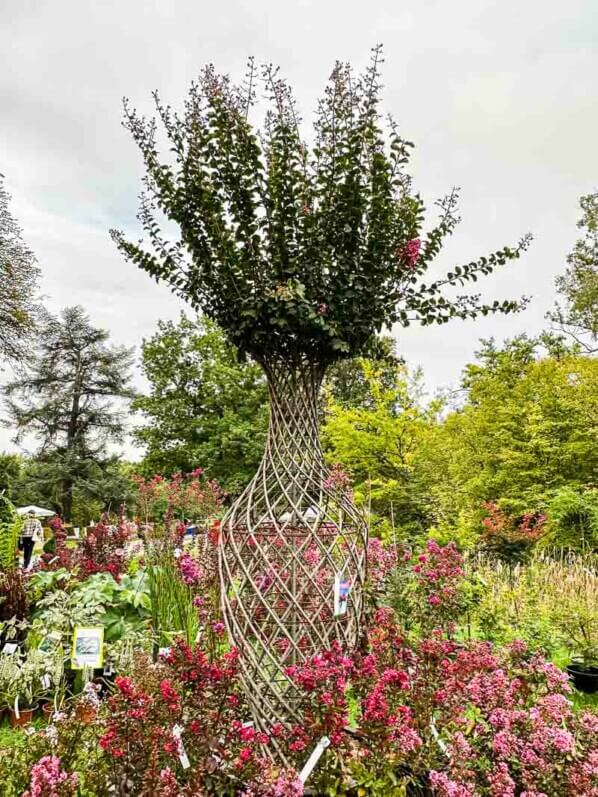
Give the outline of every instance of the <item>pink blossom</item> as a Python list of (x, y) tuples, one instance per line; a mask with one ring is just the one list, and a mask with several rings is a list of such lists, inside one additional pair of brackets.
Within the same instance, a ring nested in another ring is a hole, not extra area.
[(421, 241), (419, 238), (415, 238), (408, 241), (402, 246), (398, 247), (395, 252), (395, 256), (402, 261), (409, 270), (413, 269), (419, 260), (421, 247)]
[(68, 773), (61, 768), (61, 759), (54, 755), (42, 757), (31, 769), (29, 789), (23, 793), (23, 797), (63, 797), (76, 793), (78, 782), (78, 776), (74, 773)]

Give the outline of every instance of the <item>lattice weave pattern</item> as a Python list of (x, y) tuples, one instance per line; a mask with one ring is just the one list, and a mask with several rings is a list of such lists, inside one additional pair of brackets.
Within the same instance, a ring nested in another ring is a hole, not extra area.
[[(349, 497), (330, 485), (319, 439), (318, 395), (324, 373), (322, 366), (306, 363), (299, 368), (265, 365), (270, 387), (270, 425), (264, 455), (256, 475), (223, 520), (219, 551), (219, 562), (225, 622), (233, 642), (241, 652), (241, 676), (258, 725), (262, 727), (276, 720), (289, 725), (298, 719), (294, 705), (294, 688), (284, 674), (284, 668), (302, 662), (337, 639), (346, 649), (356, 645), (363, 608), (363, 583), (365, 576), (366, 525)], [(334, 617), (334, 576), (350, 582), (347, 614)]]

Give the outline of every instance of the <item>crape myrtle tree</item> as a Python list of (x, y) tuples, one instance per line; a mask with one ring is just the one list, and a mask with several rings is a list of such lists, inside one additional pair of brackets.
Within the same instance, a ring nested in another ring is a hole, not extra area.
[(9, 209), (9, 195), (3, 186), (3, 175), (0, 174), (0, 361), (5, 360), (17, 361), (23, 358), (39, 311), (37, 292), (39, 272), (34, 255), (22, 238), (21, 230)]
[[(392, 324), (429, 324), (522, 308), (521, 300), (485, 303), (478, 294), (458, 293), (458, 288), (519, 257), (528, 240), (453, 268), (440, 279), (428, 280), (425, 273), (458, 222), (456, 190), (439, 202), (440, 218), (432, 229), (424, 233), (424, 202), (413, 190), (407, 167), (411, 145), (380, 111), (381, 48), (374, 48), (371, 64), (360, 77), (347, 64), (336, 63), (317, 109), (311, 144), (306, 143), (290, 87), (270, 65), (259, 69), (250, 61), (244, 84), (237, 86), (209, 65), (191, 87), (182, 113), (174, 110), (154, 94), (157, 115), (168, 140), (169, 156), (161, 156), (157, 120), (143, 118), (125, 101), (125, 124), (142, 153), (146, 171), (139, 215), (147, 240), (135, 243), (118, 230), (111, 233), (123, 255), (219, 324), (242, 355), (249, 355), (264, 368), (270, 387), (270, 426), (264, 457), (253, 481), (229, 511), (223, 525), (220, 554), (224, 616), (232, 638), (241, 650), (242, 669), (258, 722), (267, 714), (293, 719), (292, 693), (283, 669), (335, 640), (350, 646), (357, 641), (363, 605), (365, 527), (350, 501), (327, 474), (319, 442), (317, 394), (328, 365), (340, 359), (371, 352), (381, 331)], [(335, 579), (348, 581), (351, 589), (347, 613), (339, 617), (332, 612)], [(257, 95), (265, 94), (267, 109), (260, 130), (253, 125)], [(173, 221), (181, 235), (170, 235)]]
[(58, 506), (67, 522), (70, 518), (75, 487), (90, 487), (91, 474), (97, 471), (96, 464), (108, 461), (106, 447), (109, 441), (119, 440), (124, 430), (124, 414), (115, 404), (115, 399), (131, 398), (130, 377), (132, 351), (123, 347), (108, 345), (108, 331), (95, 328), (82, 307), (64, 308), (59, 318), (47, 314), (40, 323), (38, 344), (29, 364), (4, 388), (11, 426), (16, 427), (16, 440), (20, 441), (25, 434), (31, 434), (39, 440), (38, 460), (60, 479)]

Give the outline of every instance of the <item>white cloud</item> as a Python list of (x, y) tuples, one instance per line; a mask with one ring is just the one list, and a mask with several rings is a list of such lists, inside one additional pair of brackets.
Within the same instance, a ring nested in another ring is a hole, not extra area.
[[(430, 388), (455, 380), (483, 336), (504, 336), (541, 329), (553, 298), (553, 282), (576, 235), (577, 197), (598, 184), (598, 112), (595, 102), (598, 20), (592, 0), (465, 1), (373, 0), (369, 2), (242, 0), (208, 3), (197, 0), (106, 0), (98, 2), (24, 0), (0, 8), (0, 167), (14, 196), (14, 208), (44, 271), (43, 288), (52, 309), (81, 302), (99, 325), (109, 328), (116, 342), (134, 345), (154, 330), (157, 319), (177, 316), (181, 305), (167, 291), (121, 260), (107, 234), (108, 227), (133, 225), (141, 170), (136, 149), (120, 124), (122, 95), (128, 95), (136, 106), (149, 110), (151, 89), (158, 88), (169, 103), (180, 102), (190, 81), (208, 60), (220, 69), (240, 76), (247, 54), (278, 63), (293, 85), (307, 122), (335, 57), (364, 66), (373, 43), (385, 42), (385, 103), (417, 145), (413, 163), (416, 184), (429, 203), (455, 183), (463, 187), (462, 223), (441, 261), (464, 260), (514, 241), (530, 229), (537, 239), (524, 259), (487, 282), (487, 296), (534, 294), (534, 303), (524, 315), (430, 329), (401, 331), (400, 345), (413, 364), (422, 363)], [(0, 449), (7, 440), (0, 430)]]

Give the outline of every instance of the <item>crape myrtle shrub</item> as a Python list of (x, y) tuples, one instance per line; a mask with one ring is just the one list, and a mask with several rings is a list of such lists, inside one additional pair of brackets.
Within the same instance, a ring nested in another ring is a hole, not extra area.
[[(386, 557), (376, 545), (376, 579), (387, 579), (395, 566), (412, 579), (411, 601), (426, 604), (415, 633), (405, 630), (391, 609), (382, 605), (371, 619), (363, 647), (349, 656), (338, 645), (314, 655), (305, 663), (285, 670), (299, 691), (301, 721), (287, 728), (278, 722), (261, 731), (247, 721), (250, 714), (238, 676), (238, 654), (228, 646), (216, 606), (201, 605), (203, 632), (193, 646), (179, 640), (155, 662), (139, 653), (130, 672), (118, 675), (110, 698), (98, 707), (93, 723), (78, 723), (77, 706), (28, 739), (28, 744), (0, 756), (0, 775), (8, 797), (30, 791), (31, 795), (156, 795), (160, 797), (215, 795), (279, 797), (304, 793), (297, 775), (318, 740), (326, 734), (331, 743), (307, 783), (316, 795), (380, 795), (431, 794), (441, 797), (539, 797), (595, 797), (598, 786), (598, 717), (594, 711), (573, 712), (567, 676), (520, 641), (500, 648), (487, 642), (459, 643), (450, 638), (450, 625), (462, 610), (456, 599), (466, 579), (456, 547), (430, 543), (424, 552)], [(269, 753), (281, 749), (290, 765), (272, 765)], [(185, 565), (180, 576), (190, 576)]]
[[(281, 359), (294, 363), (307, 359), (323, 363), (370, 351), (378, 333), (387, 325), (430, 324), (495, 312), (512, 312), (525, 302), (509, 300), (485, 304), (478, 295), (461, 295), (452, 290), (492, 272), (494, 268), (520, 256), (529, 238), (474, 261), (456, 266), (439, 280), (427, 281), (424, 274), (458, 222), (456, 190), (438, 202), (441, 218), (429, 232), (423, 232), (425, 203), (414, 191), (406, 169), (412, 144), (401, 136), (395, 122), (380, 112), (382, 50), (377, 46), (365, 74), (356, 77), (350, 65), (336, 62), (316, 112), (311, 145), (306, 144), (290, 87), (270, 65), (259, 69), (250, 61), (245, 81), (240, 87), (208, 66), (191, 86), (183, 111), (178, 113), (154, 94), (156, 108), (172, 157), (164, 159), (159, 150), (157, 119), (144, 119), (125, 101), (125, 123), (142, 153), (146, 171), (139, 215), (147, 240), (134, 243), (114, 229), (111, 234), (125, 256), (219, 324), (242, 355), (249, 354), (259, 361)], [(257, 96), (268, 106), (260, 129), (251, 123)], [(178, 225), (180, 237), (172, 237), (160, 228), (163, 216)]]

